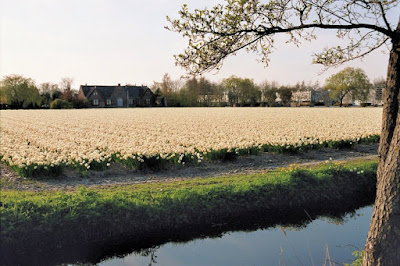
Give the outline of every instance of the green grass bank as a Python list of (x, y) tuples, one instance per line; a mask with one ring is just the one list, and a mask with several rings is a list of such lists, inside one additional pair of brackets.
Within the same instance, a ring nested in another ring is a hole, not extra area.
[(53, 191), (43, 192), (2, 191), (0, 199), (1, 238), (0, 245), (0, 262), (4, 262), (15, 256), (27, 255), (33, 248), (36, 253), (49, 252), (87, 243), (103, 243), (104, 245), (128, 238), (139, 242), (152, 237), (160, 238), (166, 234), (224, 223), (228, 223), (244, 217), (248, 220), (261, 218), (265, 221), (275, 221), (284, 220), (288, 217), (305, 216), (305, 211), (311, 215), (323, 212), (335, 212), (360, 202), (369, 204), (373, 202), (375, 194), (377, 160), (361, 160), (342, 163), (325, 163), (305, 169), (296, 165), (262, 174), (223, 177), (163, 183), (154, 183), (103, 188), (80, 188), (72, 192)]

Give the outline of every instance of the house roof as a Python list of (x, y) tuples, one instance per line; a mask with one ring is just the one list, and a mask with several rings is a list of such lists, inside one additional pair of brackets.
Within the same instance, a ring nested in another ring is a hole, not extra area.
[(130, 97), (134, 98), (139, 97), (143, 94), (143, 92), (145, 89), (141, 87), (133, 86), (126, 86), (126, 88)]
[(111, 98), (111, 97), (113, 93), (116, 88), (122, 88), (125, 92), (127, 91), (129, 95), (129, 97), (136, 98), (142, 96), (148, 88), (147, 86), (107, 86), (99, 85), (81, 85), (82, 92), (84, 93), (85, 97), (89, 97), (93, 92), (95, 90), (105, 98)]

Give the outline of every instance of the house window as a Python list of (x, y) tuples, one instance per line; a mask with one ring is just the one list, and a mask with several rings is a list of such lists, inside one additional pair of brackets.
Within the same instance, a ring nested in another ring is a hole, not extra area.
[(111, 99), (107, 99), (106, 102), (107, 105), (111, 105), (112, 104), (112, 100)]
[(93, 94), (95, 96), (97, 96), (97, 91), (94, 91)]
[(150, 99), (145, 99), (146, 105), (150, 105)]
[(93, 105), (99, 105), (99, 100), (98, 99), (94, 99), (93, 101)]
[(134, 104), (134, 102), (133, 98), (129, 98), (129, 104), (132, 105)]

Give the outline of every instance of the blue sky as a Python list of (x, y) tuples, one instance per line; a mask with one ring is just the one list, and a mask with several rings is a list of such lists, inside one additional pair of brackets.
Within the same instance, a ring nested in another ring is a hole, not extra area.
[[(189, 0), (151, 0), (145, 1), (123, 0), (3, 0), (0, 3), (0, 76), (19, 74), (33, 78), (37, 83), (48, 82), (58, 83), (62, 77), (73, 77), (75, 89), (81, 84), (103, 84), (108, 85), (120, 83), (143, 84), (150, 86), (153, 82), (161, 80), (164, 73), (169, 73), (174, 80), (186, 73), (180, 68), (175, 66), (173, 55), (182, 52), (187, 42), (179, 34), (163, 29), (167, 25), (166, 16), (177, 17), (177, 13), (184, 2), (191, 8), (209, 6), (217, 1)], [(306, 43), (299, 48), (290, 44), (286, 45), (283, 38), (278, 38), (277, 47), (271, 58), (271, 63), (267, 68), (257, 61), (257, 55), (241, 52), (235, 57), (231, 57), (226, 60), (222, 69), (216, 74), (206, 74), (205, 76), (214, 81), (219, 81), (232, 75), (251, 78), (258, 83), (267, 80), (275, 80), (282, 84), (294, 84), (301, 80), (323, 83), (326, 78), (347, 66), (360, 67), (364, 69), (371, 79), (386, 75), (388, 56), (379, 50), (368, 56), (363, 61), (359, 60), (328, 71), (319, 75), (322, 70), (321, 66), (311, 64), (311, 53), (320, 51), (324, 47), (336, 42), (334, 31), (330, 32), (326, 31), (321, 34), (317, 41)]]

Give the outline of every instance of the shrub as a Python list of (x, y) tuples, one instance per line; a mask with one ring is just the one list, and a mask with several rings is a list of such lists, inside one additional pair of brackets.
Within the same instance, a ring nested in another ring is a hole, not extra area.
[(83, 108), (87, 108), (89, 107), (89, 103), (87, 99), (86, 98), (84, 99), (75, 99), (73, 102), (73, 107), (76, 108), (80, 109)]
[(71, 109), (73, 107), (72, 104), (66, 101), (59, 99), (57, 99), (53, 101), (50, 104), (50, 109)]

